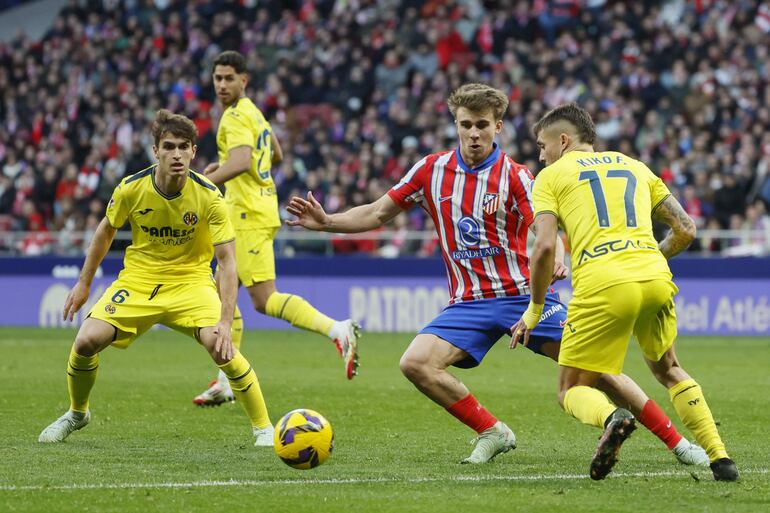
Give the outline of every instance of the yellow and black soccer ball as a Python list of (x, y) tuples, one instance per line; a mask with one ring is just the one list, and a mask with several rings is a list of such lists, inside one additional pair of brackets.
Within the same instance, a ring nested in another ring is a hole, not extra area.
[(274, 434), (274, 447), (277, 455), (285, 463), (294, 468), (304, 470), (317, 467), (325, 462), (332, 453), (334, 439), (333, 430), (330, 424), (322, 415), (315, 411), (307, 409), (297, 409), (287, 413), (281, 418), (276, 426)]

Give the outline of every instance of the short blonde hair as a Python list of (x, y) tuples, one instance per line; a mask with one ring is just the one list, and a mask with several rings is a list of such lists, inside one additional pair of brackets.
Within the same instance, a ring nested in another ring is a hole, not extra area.
[(483, 113), (491, 109), (496, 121), (502, 119), (508, 107), (509, 101), (506, 95), (501, 91), (485, 84), (477, 83), (469, 83), (460, 87), (451, 94), (447, 102), (451, 113), (455, 118), (459, 108), (464, 107), (475, 113)]

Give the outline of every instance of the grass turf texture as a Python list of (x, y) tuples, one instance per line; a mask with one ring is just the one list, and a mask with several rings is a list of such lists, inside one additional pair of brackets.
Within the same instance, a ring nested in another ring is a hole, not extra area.
[[(556, 366), (524, 349), (508, 351), (506, 338), (492, 350), (480, 369), (456, 372), (483, 404), (515, 430), (519, 447), (486, 466), (460, 466), (458, 461), (470, 453), (473, 433), (416, 391), (398, 372), (398, 359), (412, 335), (367, 333), (361, 343), (361, 375), (349, 383), (332, 345), (320, 337), (299, 332), (246, 332), (243, 351), (256, 369), (274, 421), (292, 408), (315, 408), (330, 420), (335, 430), (335, 450), (327, 464), (310, 471), (296, 471), (282, 464), (270, 449), (255, 448), (245, 416), (236, 404), (210, 409), (195, 408), (190, 401), (215, 374), (206, 352), (189, 339), (168, 330), (151, 331), (126, 351), (109, 349), (102, 353), (99, 375), (91, 400), (93, 422), (60, 445), (39, 445), (38, 432), (67, 409), (65, 365), (74, 330), (0, 328), (0, 373), (3, 385), (0, 397), (0, 511), (189, 511), (381, 511), (404, 512), (539, 511), (601, 512), (676, 511), (764, 511), (770, 503), (770, 440), (766, 435), (770, 377), (767, 371), (769, 338), (682, 338), (677, 348), (681, 361), (704, 388), (728, 449), (742, 472), (740, 483), (714, 483), (708, 469), (683, 467), (652, 434), (641, 427), (624, 446), (620, 462), (607, 480), (592, 483), (586, 472), (600, 432), (566, 416), (556, 404)], [(683, 431), (664, 389), (653, 381), (633, 343), (625, 368), (660, 405)]]

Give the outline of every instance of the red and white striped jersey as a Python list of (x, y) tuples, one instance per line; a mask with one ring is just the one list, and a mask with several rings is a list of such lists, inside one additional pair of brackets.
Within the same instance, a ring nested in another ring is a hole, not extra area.
[(404, 210), (418, 203), (432, 218), (439, 236), (449, 284), (450, 304), (464, 301), (529, 294), (529, 268), (526, 250), (527, 232), (533, 220), (531, 196), (532, 175), (526, 167), (514, 162), (495, 145), (493, 151), (485, 161), (471, 169), (462, 160), (459, 150), (429, 155), (413, 166), (398, 184), (388, 191), (388, 195)]

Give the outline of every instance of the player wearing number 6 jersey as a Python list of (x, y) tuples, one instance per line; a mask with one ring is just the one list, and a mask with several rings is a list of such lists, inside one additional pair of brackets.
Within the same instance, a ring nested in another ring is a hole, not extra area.
[[(221, 193), (210, 181), (188, 168), (196, 149), (197, 130), (189, 118), (160, 109), (153, 125), (154, 151), (158, 164), (125, 178), (116, 188), (90, 245), (80, 278), (68, 296), (64, 306), (64, 318), (71, 320), (88, 298), (93, 277), (109, 248), (118, 228), (129, 222), (132, 230), (132, 245), (127, 248), (123, 270), (93, 307), (79, 329), (69, 357), (67, 375), (70, 410), (44, 429), (38, 440), (45, 443), (61, 442), (74, 431), (82, 428), (90, 421), (89, 398), (99, 368), (99, 353), (110, 345), (125, 348), (155, 324), (163, 324), (195, 339), (202, 344), (230, 382), (251, 422), (257, 445), (272, 445), (272, 429), (256, 376), (249, 363), (232, 345), (231, 330), (237, 285), (234, 251), (234, 234)], [(215, 253), (220, 267), (219, 296), (211, 272), (210, 263)]]
[[(558, 107), (545, 115), (533, 128), (540, 150), (540, 160), (547, 166), (538, 174), (533, 193), (535, 212), (536, 239), (531, 260), (531, 297), (528, 309), (513, 327), (512, 348), (522, 337), (525, 345), (539, 322), (552, 272), (559, 224), (564, 228), (572, 246), (574, 296), (570, 302), (559, 358), (559, 401), (566, 411), (581, 421), (605, 429), (591, 463), (590, 474), (593, 479), (603, 479), (615, 464), (621, 444), (635, 428), (635, 418), (630, 412), (611, 403), (606, 396), (594, 388), (602, 374), (621, 374), (631, 333), (637, 338), (648, 366), (660, 383), (668, 389), (671, 400), (679, 416), (708, 454), (714, 479), (733, 481), (738, 477), (736, 466), (728, 456), (700, 387), (679, 364), (673, 347), (677, 332), (674, 299), (677, 289), (672, 281), (667, 260), (685, 249), (695, 236), (695, 226), (662, 181), (643, 163), (617, 152), (594, 152), (593, 145), (596, 135), (593, 122), (587, 112), (573, 103)], [(653, 237), (652, 219), (668, 224), (672, 231), (659, 245)]]
[[(402, 357), (400, 364), (402, 372), (420, 391), (479, 434), (474, 451), (463, 463), (486, 463), (496, 456), (515, 447), (516, 439), (512, 430), (481, 405), (464, 384), (446, 370), (451, 366), (466, 368), (478, 366), (487, 353), (524, 311), (529, 299), (529, 273), (526, 242), (532, 219), (530, 192), (531, 175), (527, 168), (513, 161), (493, 142), (500, 129), (509, 100), (502, 92), (482, 84), (466, 84), (453, 93), (448, 100), (461, 143), (455, 150), (429, 155), (417, 162), (398, 184), (374, 203), (355, 207), (343, 213), (327, 215), (309, 192), (306, 199), (293, 197), (287, 210), (299, 218), (289, 224), (329, 232), (360, 232), (377, 228), (403, 211), (418, 205), (432, 217), (438, 233), (449, 282), (450, 305), (416, 336)], [(701, 448), (692, 445), (679, 434), (659, 407), (627, 376), (607, 376), (602, 382), (603, 390), (638, 412), (653, 432), (666, 443), (683, 463), (700, 464), (705, 456)], [(550, 294), (542, 322), (534, 334), (530, 350), (557, 359), (566, 309), (555, 294)], [(555, 280), (566, 277), (566, 268), (560, 260), (549, 271)]]

